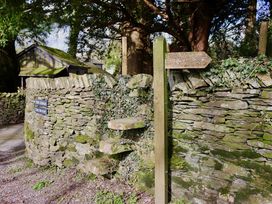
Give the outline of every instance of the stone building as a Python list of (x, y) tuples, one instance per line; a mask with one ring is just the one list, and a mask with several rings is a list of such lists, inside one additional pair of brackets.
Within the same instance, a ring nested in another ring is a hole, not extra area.
[(79, 75), (84, 74), (105, 72), (97, 66), (89, 63), (85, 64), (79, 61), (63, 51), (53, 48), (44, 46), (44, 45), (33, 44), (19, 53), (18, 56), (20, 64), (20, 71), (19, 75), (21, 78), (21, 86), (25, 88), (25, 79), (29, 77), (43, 77), (50, 78), (64, 76), (68, 76), (71, 74), (75, 74)]

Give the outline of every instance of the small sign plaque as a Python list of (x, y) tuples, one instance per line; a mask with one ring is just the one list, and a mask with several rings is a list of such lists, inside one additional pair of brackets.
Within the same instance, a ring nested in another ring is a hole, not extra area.
[(48, 109), (40, 108), (35, 108), (35, 112), (43, 115), (47, 115), (48, 113)]
[(47, 108), (48, 104), (48, 100), (35, 100), (34, 102), (36, 106), (46, 106)]
[(36, 99), (38, 100), (34, 100), (34, 103), (35, 109), (34, 109), (36, 113), (43, 115), (48, 115), (48, 100), (42, 100), (38, 99), (40, 100)]

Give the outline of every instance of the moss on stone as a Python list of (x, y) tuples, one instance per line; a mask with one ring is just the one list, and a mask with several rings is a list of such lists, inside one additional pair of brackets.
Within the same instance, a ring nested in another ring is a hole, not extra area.
[(170, 166), (172, 170), (180, 170), (187, 171), (192, 169), (192, 167), (180, 156), (176, 154), (174, 154), (170, 160)]
[(217, 170), (222, 170), (223, 168), (223, 164), (219, 162), (216, 160), (215, 161), (214, 169)]
[(229, 194), (230, 190), (230, 186), (224, 186), (226, 187), (222, 187), (218, 190), (222, 195), (226, 195)]
[(253, 188), (249, 186), (246, 187), (241, 189), (237, 192), (236, 191), (235, 197), (235, 201), (236, 203), (240, 203), (247, 200), (248, 199), (250, 195), (252, 195), (260, 193), (260, 190), (255, 188)]
[(71, 152), (76, 152), (77, 150), (76, 151), (75, 145), (70, 143), (71, 144), (68, 144), (66, 149)]
[(272, 176), (272, 167), (267, 165), (261, 164), (257, 162), (253, 161), (245, 160), (238, 160), (240, 161), (236, 161), (235, 164), (245, 168), (254, 170), (255, 174), (259, 175), (262, 178), (266, 180), (270, 180)]
[(187, 189), (196, 184), (192, 181), (184, 181), (181, 177), (173, 176), (172, 179), (172, 181), (183, 188)]
[(77, 60), (69, 54), (63, 51), (58, 49), (45, 46), (41, 45), (40, 46), (40, 47), (47, 51), (49, 53), (70, 64), (81, 66), (84, 65), (84, 64)]
[(77, 142), (83, 144), (90, 143), (88, 144), (93, 144), (94, 140), (90, 137), (87, 135), (78, 135), (76, 136), (75, 137), (75, 142)]
[(34, 139), (35, 135), (33, 131), (31, 129), (28, 123), (26, 121), (24, 125), (24, 130), (26, 141), (29, 141)]
[(155, 184), (155, 180), (154, 170), (152, 169), (144, 169), (146, 170), (142, 170), (136, 173), (135, 178), (136, 176), (136, 187), (140, 189), (141, 190), (151, 193), (153, 193), (153, 189)]
[(72, 159), (66, 159), (63, 161), (63, 165), (66, 167), (71, 167), (78, 164), (79, 162), (77, 159), (73, 157)]
[(188, 151), (188, 150), (181, 146), (178, 141), (174, 140), (173, 141), (173, 152), (174, 154), (182, 152), (183, 153), (189, 152)]
[(267, 152), (262, 155), (267, 158), (272, 159), (272, 152)]
[(198, 136), (194, 133), (190, 131), (179, 132), (177, 131), (173, 131), (173, 138), (180, 139), (192, 140)]
[(95, 157), (94, 153), (90, 153), (92, 154), (85, 154), (85, 157), (84, 155), (85, 160), (90, 160), (95, 158)]
[(272, 141), (272, 134), (268, 133), (264, 133), (263, 138), (265, 140)]
[(260, 158), (261, 156), (260, 154), (252, 150), (247, 149), (249, 150), (233, 151), (228, 151), (220, 149), (214, 149), (216, 150), (212, 150), (211, 152), (213, 155), (225, 158), (231, 159), (248, 158), (253, 159)]
[(263, 143), (268, 145), (272, 145), (272, 141), (267, 140), (263, 140), (260, 142), (264, 142)]

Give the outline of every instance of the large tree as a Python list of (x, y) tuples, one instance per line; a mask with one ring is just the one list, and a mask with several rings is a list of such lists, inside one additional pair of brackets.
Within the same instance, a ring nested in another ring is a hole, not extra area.
[(32, 38), (41, 39), (41, 38), (49, 26), (50, 24), (44, 16), (43, 10), (43, 6), (40, 2), (36, 1), (31, 1), (31, 4), (23, 0), (12, 1), (0, 0), (0, 66), (0, 74), (1, 78), (0, 87), (0, 92), (5, 91), (10, 92), (17, 91), (17, 87), (19, 86), (19, 79), (18, 75), (19, 71), (19, 64), (16, 53), (15, 48), (15, 41), (21, 42), (28, 38)]

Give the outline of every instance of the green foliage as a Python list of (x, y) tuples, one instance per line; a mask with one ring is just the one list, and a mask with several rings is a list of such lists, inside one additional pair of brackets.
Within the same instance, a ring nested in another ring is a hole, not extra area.
[(171, 204), (190, 204), (190, 202), (183, 198), (178, 198), (180, 199), (172, 199), (174, 200), (169, 203)]
[(106, 70), (112, 70), (114, 75), (118, 73), (120, 71), (121, 67), (121, 45), (117, 41), (113, 41), (109, 46), (107, 51), (105, 55), (105, 64)]
[(137, 201), (138, 199), (135, 193), (131, 194), (133, 195), (130, 195), (126, 202), (128, 203), (126, 204), (137, 204)]
[(28, 158), (25, 158), (25, 168), (30, 168), (34, 166), (34, 165), (33, 161)]
[(260, 154), (252, 150), (248, 150), (234, 151), (229, 151), (218, 149), (214, 149), (216, 150), (212, 150), (211, 152), (213, 155), (225, 158), (232, 159), (248, 158), (253, 159), (260, 158), (261, 156)]
[(95, 198), (95, 204), (126, 204), (124, 203), (131, 204), (136, 204), (137, 202), (137, 198), (135, 194), (130, 195), (128, 198), (124, 198), (126, 197), (122, 194), (117, 194), (112, 192), (106, 191), (100, 191), (96, 193)]
[(23, 169), (20, 167), (14, 167), (16, 168), (12, 168), (7, 172), (12, 174), (16, 173), (21, 172)]
[(112, 192), (106, 191), (100, 191), (96, 193), (95, 198), (95, 203), (98, 204), (125, 204), (124, 200), (123, 199), (123, 195), (116, 194)]
[(180, 170), (185, 171), (192, 170), (192, 167), (185, 161), (183, 157), (177, 154), (173, 154), (171, 159), (170, 162), (171, 169), (176, 170)]
[(182, 187), (186, 189), (188, 189), (192, 186), (196, 184), (196, 183), (190, 180), (191, 181), (186, 181), (181, 178), (182, 177), (173, 176), (172, 179), (173, 182)]
[(242, 42), (242, 43), (238, 49), (240, 56), (251, 57), (253, 57), (257, 55), (257, 49), (258, 51), (256, 44), (257, 44), (256, 41), (249, 41), (251, 40), (247, 41)]
[[(11, 13), (10, 11), (10, 13), (6, 13), (6, 15), (1, 15), (0, 22), (0, 46), (4, 46), (10, 38), (14, 38), (18, 33), (20, 30), (20, 23), (22, 15), (22, 13), (18, 12)], [(0, 8), (0, 13), (3, 13), (2, 10), (6, 9), (6, 5), (2, 5), (1, 10)]]
[(42, 180), (44, 181), (39, 181), (32, 186), (32, 189), (37, 191), (41, 190), (46, 187), (50, 185), (52, 182), (51, 182), (47, 180)]
[(241, 203), (242, 201), (246, 201), (250, 195), (252, 195), (260, 193), (260, 190), (254, 188), (249, 186), (246, 187), (241, 189), (237, 192), (235, 196), (235, 200), (237, 203)]
[(83, 144), (88, 143), (92, 144), (93, 142), (92, 138), (88, 137), (90, 136), (84, 135), (77, 135), (75, 138), (75, 142), (82, 143)]
[(33, 140), (35, 136), (34, 132), (31, 130), (30, 125), (26, 122), (24, 126), (24, 131), (25, 137), (27, 141)]
[(14, 1), (0, 0), (0, 47), (4, 47), (7, 43), (7, 42), (11, 40), (15, 40), (19, 35), (20, 37), (19, 41), (21, 42), (25, 37), (34, 38), (41, 40), (46, 34), (50, 29), (51, 22), (50, 19), (46, 18), (44, 14), (43, 6), (40, 1), (26, 1), (22, 0)]
[(255, 58), (229, 58), (225, 60), (217, 61), (213, 62), (210, 66), (209, 71), (204, 71), (203, 75), (209, 77), (214, 76), (218, 78), (218, 80), (215, 85), (215, 86), (226, 87), (232, 87), (233, 85), (231, 79), (231, 77), (226, 73), (229, 71), (233, 72), (236, 78), (236, 79), (240, 79), (240, 81), (246, 81), (246, 79), (254, 78), (258, 73), (264, 74), (272, 70), (272, 61), (268, 58), (262, 55)]

